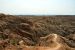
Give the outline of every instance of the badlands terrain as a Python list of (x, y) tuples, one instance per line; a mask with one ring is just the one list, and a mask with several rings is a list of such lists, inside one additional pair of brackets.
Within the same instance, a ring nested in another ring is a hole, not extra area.
[(27, 16), (21, 15), (10, 15), (0, 14), (0, 50), (75, 50), (75, 16), (73, 15), (64, 15), (48, 16), (37, 16), (29, 15), (31, 16), (25, 15)]

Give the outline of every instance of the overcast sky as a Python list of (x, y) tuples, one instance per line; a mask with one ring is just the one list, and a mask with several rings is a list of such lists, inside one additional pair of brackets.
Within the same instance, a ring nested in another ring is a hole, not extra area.
[(75, 15), (75, 0), (0, 0), (0, 13), (11, 14), (16, 14), (21, 15), (19, 14), (26, 15)]

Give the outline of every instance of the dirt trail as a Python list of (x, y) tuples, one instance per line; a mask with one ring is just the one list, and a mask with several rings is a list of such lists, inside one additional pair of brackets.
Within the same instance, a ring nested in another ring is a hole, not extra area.
[(56, 46), (54, 47), (48, 47), (36, 46), (26, 46), (22, 49), (25, 50), (59, 50), (60, 46), (61, 47), (63, 46), (57, 42), (58, 35), (57, 34), (53, 34), (54, 38), (53, 39), (56, 44)]
[[(55, 42), (53, 43), (57, 46), (50, 47), (40, 46), (29, 46), (23, 45), (23, 44), (19, 46), (21, 49), (22, 50), (75, 50), (73, 49), (72, 49), (66, 46), (67, 47), (63, 47), (65, 46), (57, 41), (61, 39), (59, 39), (60, 37), (56, 34), (51, 34), (53, 35), (53, 39), (51, 39)], [(9, 47), (5, 50), (9, 50), (10, 47)], [(12, 47), (11, 48), (10, 50), (12, 49), (13, 50), (15, 49)], [(18, 50), (17, 48), (16, 50)], [(49, 39), (48, 38), (48, 40), (49, 40)], [(16, 48), (16, 47), (15, 46), (15, 48)]]

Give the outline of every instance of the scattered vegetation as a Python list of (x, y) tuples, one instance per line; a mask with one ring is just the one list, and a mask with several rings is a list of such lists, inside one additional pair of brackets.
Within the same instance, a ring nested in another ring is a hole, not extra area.
[[(10, 15), (0, 14), (0, 48), (6, 48), (8, 46), (13, 45), (17, 47), (21, 44), (18, 43), (22, 40), (24, 43), (22, 44), (29, 46), (36, 46), (40, 40), (41, 37), (44, 37), (50, 35), (48, 34), (53, 34), (54, 33), (63, 37), (64, 37), (64, 41), (69, 47), (74, 48), (75, 48), (75, 16), (71, 16), (65, 15), (67, 16), (62, 15), (54, 16), (40, 16), (42, 17), (38, 16), (22, 16)], [(47, 40), (46, 38), (45, 40)]]

